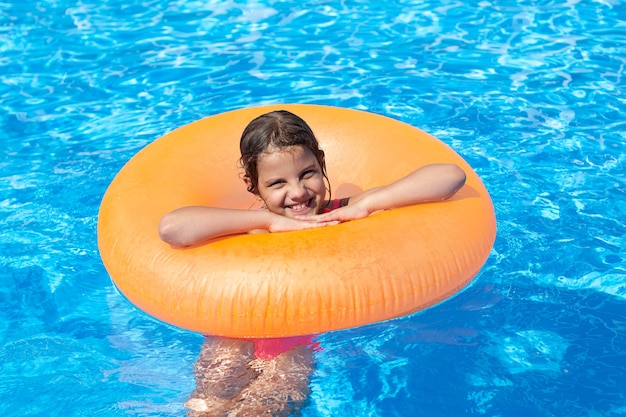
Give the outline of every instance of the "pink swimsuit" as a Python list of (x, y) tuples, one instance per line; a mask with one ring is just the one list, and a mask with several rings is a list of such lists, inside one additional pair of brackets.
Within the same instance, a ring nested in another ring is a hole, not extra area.
[[(342, 206), (342, 202), (343, 202), (347, 199), (335, 199), (330, 202), (330, 208), (325, 208), (323, 209), (324, 213), (327, 213), (337, 209), (341, 207)], [(346, 203), (347, 205), (347, 200)]]

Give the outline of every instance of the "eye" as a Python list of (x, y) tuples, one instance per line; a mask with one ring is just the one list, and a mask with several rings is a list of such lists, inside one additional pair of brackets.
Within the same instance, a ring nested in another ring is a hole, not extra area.
[(276, 180), (274, 181), (273, 181), (268, 184), (268, 188), (278, 188), (286, 183), (285, 182), (284, 180)]
[(308, 169), (310, 170), (306, 170), (301, 174), (301, 178), (303, 179), (307, 179), (310, 178), (316, 174), (317, 174), (318, 171), (314, 169)]

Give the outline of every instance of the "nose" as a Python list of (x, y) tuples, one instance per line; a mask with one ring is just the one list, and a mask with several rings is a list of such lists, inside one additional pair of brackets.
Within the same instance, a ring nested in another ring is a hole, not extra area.
[(296, 202), (300, 202), (308, 197), (308, 193), (303, 183), (299, 181), (298, 181), (291, 186), (289, 192), (289, 198), (294, 201)]

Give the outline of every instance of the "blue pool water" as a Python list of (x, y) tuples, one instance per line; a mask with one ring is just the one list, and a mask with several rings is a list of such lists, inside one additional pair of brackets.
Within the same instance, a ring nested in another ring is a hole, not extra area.
[(103, 192), (122, 165), (142, 147), (180, 125), (224, 111), (270, 103), (314, 103), (373, 111), (417, 126), (450, 144), (475, 168), (492, 194), (500, 228), (493, 252), (473, 284), (456, 297), (411, 317), (322, 335), (310, 400), (302, 411), (302, 416), (626, 416), (626, 177), (625, 172), (626, 108), (626, 3), (620, 0), (525, 0), (519, 1), (389, 0), (381, 3), (367, 0), (277, 2), (272, 0), (164, 0), (44, 1), (0, 0), (0, 378), (0, 416), (181, 416), (194, 383), (191, 372), (202, 342), (201, 336), (160, 324), (134, 308), (115, 290), (99, 258), (96, 240), (97, 213)]

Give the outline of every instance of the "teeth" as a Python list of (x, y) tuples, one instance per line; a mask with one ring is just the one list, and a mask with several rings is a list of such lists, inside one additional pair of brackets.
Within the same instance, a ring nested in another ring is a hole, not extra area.
[(291, 209), (296, 211), (304, 209), (308, 207), (308, 203), (310, 202), (304, 202), (306, 203), (302, 203), (289, 206)]

